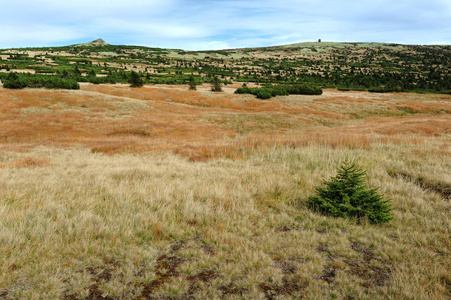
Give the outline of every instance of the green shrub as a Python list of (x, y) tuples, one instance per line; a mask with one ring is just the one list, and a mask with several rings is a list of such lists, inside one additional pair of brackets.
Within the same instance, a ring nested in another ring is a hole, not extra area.
[(20, 79), (15, 79), (17, 80), (4, 80), (3, 85), (4, 88), (13, 89), (22, 89), (26, 87), (26, 83)]
[(222, 85), (220, 79), (216, 76), (214, 76), (211, 82), (211, 91), (216, 92), (222, 92)]
[(373, 224), (389, 222), (392, 218), (390, 214), (391, 208), (388, 200), (384, 200), (378, 195), (377, 190), (366, 187), (364, 180), (366, 173), (352, 162), (345, 162), (339, 167), (337, 176), (332, 178), (325, 183), (325, 187), (317, 187), (317, 195), (309, 197), (308, 204), (311, 209), (318, 211), (326, 215), (331, 215), (335, 217), (345, 217), (355, 219), (359, 222), (364, 217), (368, 218), (369, 222)]
[(197, 90), (196, 85), (196, 84), (195, 80), (193, 76), (190, 76), (189, 79), (188, 84), (189, 82), (189, 90)]
[(129, 83), (131, 84), (130, 87), (141, 87), (145, 84), (144, 83), (139, 74), (133, 71), (132, 71), (130, 75)]
[(62, 89), (80, 89), (78, 82), (74, 80), (61, 78), (60, 76), (50, 75), (21, 74), (9, 73), (7, 77), (3, 79), (3, 87), (11, 89), (34, 88)]
[(251, 89), (248, 87), (246, 83), (245, 83), (241, 86), (243, 87), (238, 88), (235, 92), (235, 94), (252, 94)]
[(260, 88), (262, 89), (258, 89), (256, 94), (257, 98), (265, 100), (265, 99), (269, 99), (274, 95), (271, 93), (271, 89), (265, 88)]
[(284, 96), (292, 94), (313, 95), (322, 95), (322, 88), (318, 86), (313, 85), (303, 83), (305, 84), (283, 85), (275, 85), (267, 84), (261, 88), (250, 88), (245, 85), (239, 88), (234, 92), (237, 94), (252, 94), (256, 96), (260, 99), (268, 99), (272, 97), (279, 96)]
[(304, 95), (321, 95), (322, 93), (322, 91), (321, 87), (312, 85), (310, 84), (297, 84), (289, 87), (289, 93), (291, 94)]

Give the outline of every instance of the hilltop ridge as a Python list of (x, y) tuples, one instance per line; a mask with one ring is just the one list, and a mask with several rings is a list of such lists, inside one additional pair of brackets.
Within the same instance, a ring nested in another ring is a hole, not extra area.
[(83, 43), (72, 45), (74, 46), (81, 47), (92, 46), (96, 47), (101, 46), (111, 45), (107, 43), (101, 38), (100, 38), (93, 41), (87, 43)]

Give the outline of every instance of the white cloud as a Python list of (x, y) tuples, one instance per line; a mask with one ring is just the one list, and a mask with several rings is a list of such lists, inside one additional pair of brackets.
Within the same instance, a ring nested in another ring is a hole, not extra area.
[(451, 45), (451, 0), (431, 0), (426, 2), (415, 0), (368, 0), (364, 1), (348, 0), (339, 1), (327, 0), (250, 0), (246, 1), (230, 0), (199, 0), (195, 1), (183, 0), (79, 0), (67, 1), (45, 0), (38, 1), (16, 0), (3, 5), (0, 11), (0, 27), (2, 31), (0, 38), (0, 48), (9, 47), (47, 45), (52, 43), (69, 44), (101, 37), (114, 44), (134, 44), (161, 47), (172, 47), (190, 49), (202, 49), (273, 45), (303, 41), (313, 41), (319, 38), (338, 41), (392, 41), (402, 43), (433, 43), (440, 40)]
[(163, 22), (156, 20), (128, 20), (107, 18), (109, 19), (99, 19), (91, 23), (90, 28), (92, 31), (96, 30), (105, 32), (110, 31), (119, 33), (124, 32), (130, 32), (134, 35), (148, 36), (156, 38), (201, 38), (209, 36), (211, 33), (207, 30), (199, 26), (185, 26), (182, 24), (166, 24)]

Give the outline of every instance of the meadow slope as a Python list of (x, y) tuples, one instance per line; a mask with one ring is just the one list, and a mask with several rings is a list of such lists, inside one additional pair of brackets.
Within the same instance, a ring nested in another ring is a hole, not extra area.
[[(451, 122), (451, 96), (402, 93), (379, 94), (327, 90), (320, 96), (292, 95), (261, 101), (250, 95), (233, 95), (237, 86), (228, 85), (223, 93), (212, 93), (206, 85), (190, 92), (187, 86), (149, 85), (135, 90), (124, 85), (100, 85), (82, 84), (79, 91), (47, 90), (0, 90), (0, 299), (389, 299), (443, 299), (451, 296), (450, 256)], [(356, 160), (368, 173), (368, 182), (392, 203), (394, 220), (385, 225), (358, 224), (351, 220), (323, 216), (308, 209), (305, 202), (322, 182), (335, 174), (337, 166), (344, 160)]]

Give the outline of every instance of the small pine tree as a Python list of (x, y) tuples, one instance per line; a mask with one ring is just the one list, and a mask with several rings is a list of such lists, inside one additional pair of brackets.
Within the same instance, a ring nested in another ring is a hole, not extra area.
[(197, 90), (195, 80), (193, 76), (190, 76), (189, 79), (189, 90)]
[(222, 87), (220, 79), (216, 76), (214, 76), (211, 82), (211, 91), (218, 92), (222, 92)]
[(377, 192), (377, 189), (370, 189), (365, 185), (364, 180), (366, 173), (352, 162), (345, 162), (338, 168), (338, 173), (336, 177), (332, 177), (329, 181), (325, 182), (326, 187), (317, 187), (317, 195), (309, 197), (308, 203), (309, 207), (324, 214), (339, 217), (355, 218), (360, 222), (360, 218), (367, 217), (370, 223), (375, 224), (389, 222), (392, 218), (390, 215), (391, 208), (388, 201), (383, 200)]
[(132, 70), (130, 77), (129, 83), (131, 84), (130, 87), (142, 87), (144, 83), (139, 74), (133, 71)]

